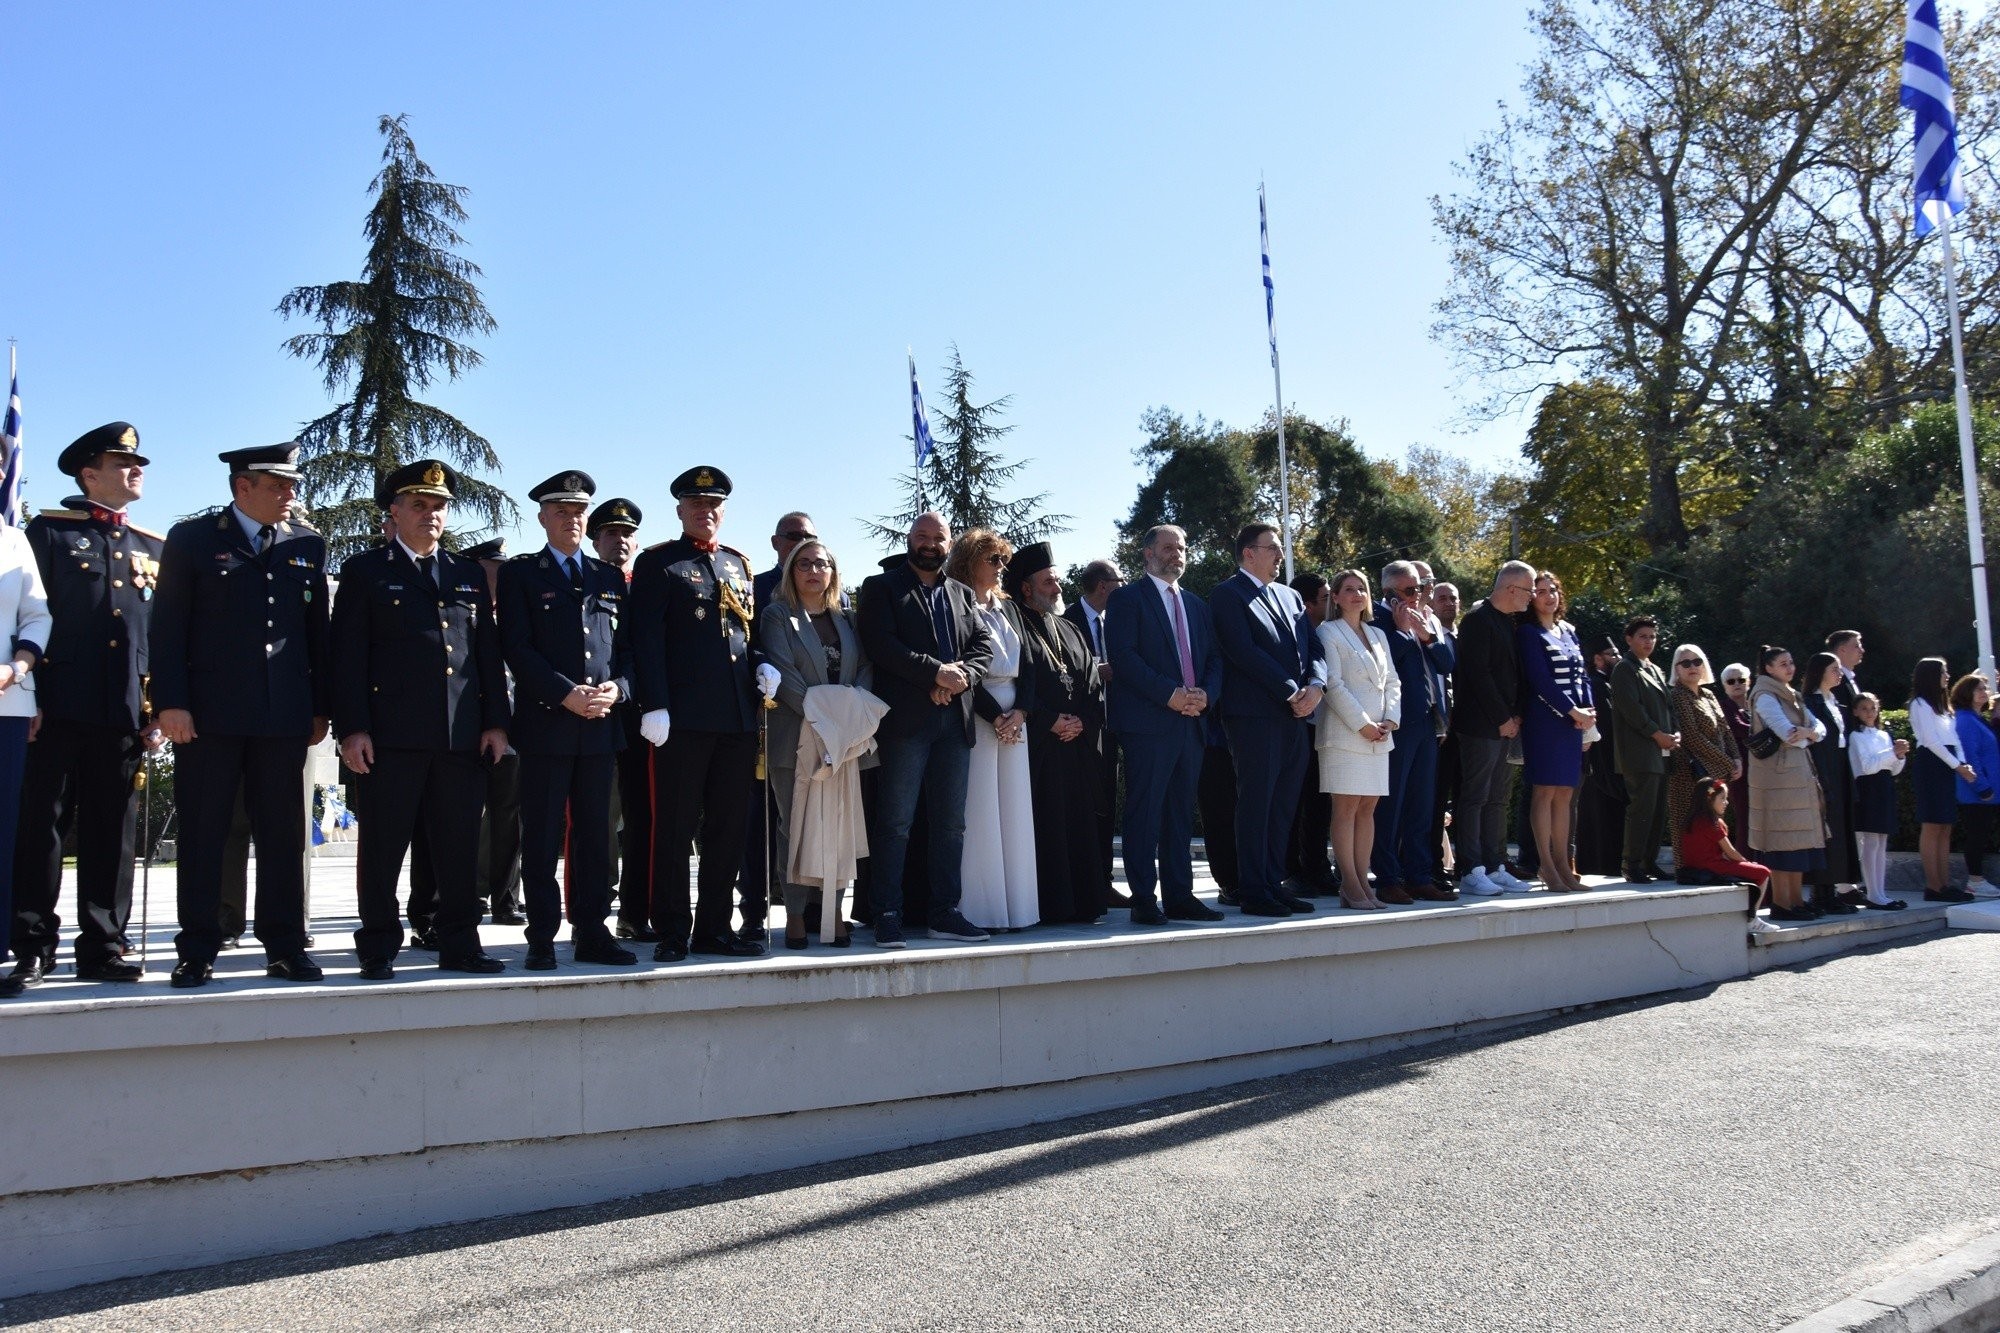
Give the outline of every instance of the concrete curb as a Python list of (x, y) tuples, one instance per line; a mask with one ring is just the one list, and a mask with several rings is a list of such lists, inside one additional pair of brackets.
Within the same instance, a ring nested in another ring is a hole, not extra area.
[(1995, 1230), (1960, 1248), (1864, 1290), (1788, 1326), (1789, 1333), (1982, 1333), (2000, 1326), (2000, 1230)]

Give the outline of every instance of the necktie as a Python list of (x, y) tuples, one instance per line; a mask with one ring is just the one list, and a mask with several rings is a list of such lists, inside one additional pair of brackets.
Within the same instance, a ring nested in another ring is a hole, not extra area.
[(433, 554), (419, 559), (419, 568), (424, 578), (435, 588), (436, 584), (436, 558)]
[(571, 555), (566, 561), (568, 577), (572, 590), (580, 594), (583, 590), (583, 580), (580, 557)]
[(940, 660), (953, 663), (957, 658), (949, 599), (942, 580), (928, 590), (932, 619)]
[(274, 525), (266, 524), (259, 528), (256, 554), (260, 555), (269, 550), (273, 542), (275, 534)]
[(1105, 658), (1105, 651), (1103, 639), (1103, 614), (1099, 613), (1093, 616), (1089, 617), (1096, 656), (1101, 660)]
[(1191, 690), (1197, 686), (1186, 622), (1180, 594), (1176, 588), (1170, 595), (1173, 605), (1175, 634), (1183, 687)]

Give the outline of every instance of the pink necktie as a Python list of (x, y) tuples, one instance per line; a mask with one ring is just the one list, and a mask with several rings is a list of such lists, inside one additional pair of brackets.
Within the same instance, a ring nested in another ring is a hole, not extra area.
[(1183, 686), (1190, 690), (1196, 688), (1196, 679), (1192, 660), (1190, 644), (1180, 595), (1177, 589), (1172, 594), (1176, 640)]

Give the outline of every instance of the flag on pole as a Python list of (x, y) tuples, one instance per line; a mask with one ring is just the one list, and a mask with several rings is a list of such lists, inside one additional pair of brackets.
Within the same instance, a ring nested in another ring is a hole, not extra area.
[(4, 419), (0, 419), (0, 469), (0, 523), (11, 527), (20, 525), (21, 455), (21, 405), (18, 393), (18, 375), (14, 352), (10, 348), (10, 389)]
[(929, 426), (926, 407), (922, 397), (912, 352), (909, 361), (909, 367), (913, 420), (913, 433), (916, 465), (920, 468), (934, 448)]
[(1260, 239), (1262, 254), (1262, 279), (1266, 301), (1267, 315), (1267, 329), (1273, 367), (1277, 366), (1277, 347), (1275, 335), (1274, 288), (1272, 276), (1265, 195), (1264, 187), (1260, 181), (1259, 194), (1260, 226)]
[(1956, 142), (1953, 97), (1935, 0), (1908, 0), (1906, 35), (1900, 102), (1914, 113), (1914, 202), (1916, 234), (1922, 237), (1966, 208), (1966, 200), (1960, 175)]

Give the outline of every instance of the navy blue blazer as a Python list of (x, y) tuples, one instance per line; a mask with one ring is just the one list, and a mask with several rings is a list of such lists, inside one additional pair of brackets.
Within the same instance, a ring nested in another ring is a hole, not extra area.
[(1221, 713), (1226, 716), (1286, 719), (1293, 717), (1287, 701), (1307, 684), (1325, 685), (1323, 649), (1298, 592), (1280, 582), (1262, 589), (1241, 570), (1214, 589), (1208, 603), (1224, 665)]
[(1449, 721), (1448, 679), (1455, 666), (1455, 651), (1449, 635), (1441, 632), (1430, 645), (1421, 644), (1414, 635), (1396, 628), (1393, 603), (1383, 599), (1375, 604), (1372, 623), (1387, 637), (1393, 667), (1400, 681), (1403, 717), (1406, 730), (1427, 707), (1435, 723)]
[[(1169, 698), (1182, 684), (1173, 625), (1159, 592), (1149, 575), (1124, 585), (1111, 594), (1104, 625), (1108, 657), (1114, 673), (1114, 688), (1107, 692), (1109, 725), (1115, 733), (1166, 734), (1178, 726), (1204, 727), (1201, 719), (1187, 719), (1167, 708)], [(1223, 665), (1207, 605), (1184, 588), (1179, 591), (1186, 619), (1197, 686), (1208, 692), (1208, 716), (1213, 716), (1224, 697)]]
[[(511, 743), (521, 754), (588, 755), (612, 753), (626, 744), (622, 717), (632, 693), (622, 616), (627, 585), (621, 569), (585, 555), (582, 594), (577, 593), (547, 549), (518, 556), (501, 565), (498, 582), (500, 638), (516, 687)], [(575, 686), (608, 683), (619, 686), (620, 705), (604, 718), (584, 719), (562, 705)]]

